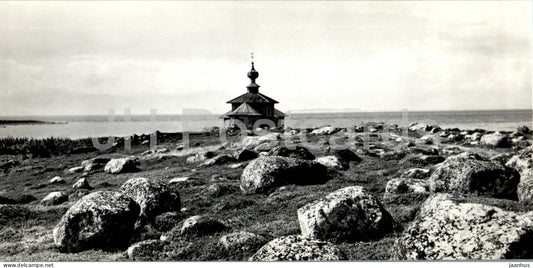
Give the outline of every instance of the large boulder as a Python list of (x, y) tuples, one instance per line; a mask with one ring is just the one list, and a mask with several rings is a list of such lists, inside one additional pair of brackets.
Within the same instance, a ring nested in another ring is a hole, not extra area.
[(128, 246), (133, 233), (134, 225), (140, 210), (138, 205), (131, 199), (118, 192), (104, 191), (98, 191), (85, 196), (68, 209), (60, 221), (53, 230), (53, 236), (55, 244), (64, 252), (75, 252), (95, 248), (109, 250), (120, 248), (124, 248)]
[(290, 184), (297, 184), (302, 185), (322, 183), (327, 181), (327, 171), (326, 167), (316, 162), (286, 157), (272, 156), (265, 156), (254, 160), (247, 165), (241, 176), (240, 188), (245, 194), (258, 193), (267, 193), (280, 186)]
[(57, 205), (60, 204), (64, 203), (68, 201), (68, 196), (66, 193), (57, 191), (56, 192), (52, 192), (50, 193), (45, 197), (41, 200), (40, 204), (47, 206)]
[(134, 200), (140, 207), (140, 220), (139, 224), (144, 224), (146, 220), (153, 221), (154, 217), (164, 212), (171, 211), (180, 211), (181, 207), (180, 195), (175, 189), (170, 187), (167, 183), (159, 180), (150, 180), (146, 178), (132, 178), (124, 183), (120, 188), (122, 194)]
[(75, 182), (72, 186), (73, 189), (92, 189), (92, 188), (89, 183), (87, 179), (85, 178), (81, 178)]
[(115, 174), (129, 172), (133, 172), (137, 170), (137, 166), (139, 163), (136, 159), (128, 158), (120, 158), (116, 159), (112, 159), (108, 162), (104, 168), (104, 171), (111, 174)]
[(483, 145), (491, 147), (509, 147), (510, 143), (509, 138), (507, 135), (497, 132), (490, 134), (486, 134), (481, 137), (480, 142)]
[(457, 203), (450, 194), (436, 194), (425, 201), (416, 219), (398, 240), (393, 250), (393, 259), (420, 260), (460, 260), (469, 259), (473, 260), (518, 259), (533, 259), (533, 220), (533, 212), (521, 213), (506, 211), (493, 206), (471, 203)]
[(111, 159), (103, 157), (98, 157), (82, 161), (81, 164), (85, 172), (96, 171), (103, 168)]
[(314, 160), (315, 156), (306, 148), (301, 146), (297, 146), (293, 149), (290, 149), (284, 146), (277, 146), (269, 151), (268, 154), (270, 156), (280, 156), (297, 158), (307, 160)]
[(413, 193), (420, 194), (429, 193), (429, 184), (426, 179), (404, 178), (396, 178), (388, 181), (386, 187), (384, 195), (384, 199), (385, 199), (401, 194), (408, 194)]
[(196, 215), (186, 219), (166, 233), (161, 236), (161, 241), (175, 241), (181, 239), (182, 237), (197, 236), (202, 236), (211, 234), (223, 231), (228, 228), (224, 223), (215, 218), (209, 216), (203, 215)]
[(433, 172), (429, 179), (429, 184), (431, 192), (455, 192), (467, 194), (469, 193), (499, 198), (503, 198), (516, 200), (517, 196), (516, 189), (519, 182), (519, 175), (515, 170), (506, 167), (500, 163), (483, 159), (479, 155), (469, 152), (465, 152), (458, 155), (449, 157)]
[(256, 252), (249, 260), (252, 261), (331, 261), (346, 260), (346, 256), (338, 247), (331, 243), (310, 239), (294, 235), (277, 238), (269, 242)]
[(239, 161), (246, 161), (254, 159), (258, 157), (258, 155), (255, 151), (247, 149), (242, 149), (236, 152), (235, 151), (234, 157)]
[(331, 156), (326, 156), (320, 157), (314, 160), (316, 162), (329, 168), (338, 169), (342, 170), (347, 168), (336, 156), (330, 155)]
[(517, 191), (518, 199), (522, 202), (533, 202), (533, 147), (530, 146), (509, 159), (505, 165), (518, 171), (520, 175), (520, 183), (518, 184)]
[(299, 208), (297, 212), (302, 236), (326, 241), (339, 242), (347, 241), (349, 242), (366, 240), (379, 238), (393, 230), (393, 220), (391, 216), (383, 207), (379, 201), (360, 186), (351, 186), (334, 191), (323, 198)]

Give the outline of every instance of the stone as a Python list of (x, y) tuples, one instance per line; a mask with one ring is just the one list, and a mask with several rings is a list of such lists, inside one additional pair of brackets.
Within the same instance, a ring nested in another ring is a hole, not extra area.
[(320, 157), (315, 160), (314, 161), (329, 168), (337, 169), (342, 170), (346, 169), (346, 166), (341, 163), (339, 159), (335, 156), (323, 156), (325, 157)]
[(127, 252), (129, 259), (139, 261), (155, 261), (159, 260), (159, 255), (163, 250), (166, 243), (157, 239), (147, 240), (138, 242), (130, 246), (127, 250)]
[(234, 157), (239, 161), (246, 161), (254, 159), (258, 157), (258, 155), (255, 151), (247, 149), (242, 149), (242, 150), (235, 152)]
[(291, 184), (305, 185), (323, 183), (328, 180), (326, 167), (316, 162), (286, 157), (272, 156), (265, 156), (254, 160), (249, 163), (244, 170), (241, 176), (240, 188), (245, 194), (260, 193), (267, 193), (281, 186)]
[(137, 170), (138, 161), (136, 159), (128, 158), (119, 158), (117, 159), (111, 159), (106, 165), (104, 169), (105, 172), (112, 174), (116, 174), (128, 172), (133, 172)]
[(497, 207), (482, 204), (468, 203), (459, 203), (453, 200), (451, 194), (436, 194), (427, 199), (422, 205), (419, 213), (415, 220), (397, 241), (392, 250), (394, 260), (485, 260), (512, 259), (531, 259), (533, 255), (533, 249), (530, 245), (533, 241), (533, 212), (519, 213), (503, 210)]
[(180, 212), (173, 211), (171, 212), (166, 212), (156, 216), (154, 220), (154, 227), (158, 230), (164, 232), (166, 232), (177, 226), (182, 219), (182, 216), (178, 213)]
[(186, 219), (177, 226), (161, 236), (161, 241), (173, 241), (178, 240), (182, 237), (193, 236), (201, 236), (208, 235), (220, 232), (225, 230), (228, 228), (225, 224), (218, 220), (212, 217), (204, 215), (196, 215)]
[(416, 168), (412, 168), (402, 173), (400, 177), (402, 178), (415, 179), (423, 179), (428, 178), (431, 172), (429, 169)]
[(271, 150), (277, 146), (278, 146), (279, 142), (275, 141), (277, 142), (265, 142), (258, 145), (253, 148), (254, 151), (259, 153), (263, 152), (267, 152), (267, 153)]
[(279, 237), (271, 241), (258, 250), (254, 255), (250, 257), (249, 261), (333, 261), (346, 260), (345, 254), (336, 246), (334, 244), (322, 241), (310, 239), (295, 235), (291, 235), (289, 236)]
[(49, 184), (61, 184), (66, 183), (64, 179), (59, 176), (56, 176), (54, 177), (49, 180)]
[(387, 199), (393, 196), (403, 194), (408, 194), (413, 193), (420, 194), (429, 193), (429, 182), (425, 179), (403, 178), (396, 178), (388, 181), (386, 186), (384, 195), (384, 199)]
[(405, 165), (421, 167), (424, 167), (430, 165), (434, 165), (442, 162), (445, 161), (445, 158), (441, 156), (437, 155), (431, 155), (417, 154), (415, 155), (410, 155), (406, 157), (400, 161), (400, 165), (404, 166)]
[(307, 160), (314, 160), (315, 156), (306, 148), (305, 147), (297, 146), (293, 149), (290, 149), (284, 146), (278, 146), (276, 147), (275, 147), (269, 151), (268, 156), (279, 156), (290, 157)]
[(518, 127), (516, 131), (517, 133), (522, 135), (529, 134), (531, 131), (528, 127), (524, 125), (525, 126), (522, 126)]
[(219, 239), (220, 244), (227, 250), (231, 252), (243, 252), (256, 251), (268, 242), (263, 236), (259, 235), (249, 232), (243, 231), (235, 232), (227, 234), (223, 236)]
[(269, 142), (275, 142), (280, 140), (281, 138), (281, 134), (279, 133), (269, 133), (264, 135), (258, 136), (246, 136), (241, 140), (239, 145), (241, 148), (245, 148), (250, 149), (255, 147), (262, 143)]
[(189, 177), (176, 177), (178, 178), (173, 178), (168, 181), (168, 184), (173, 185), (171, 184), (175, 184), (187, 182), (191, 180), (191, 178)]
[(98, 249), (111, 250), (124, 248), (128, 246), (133, 233), (134, 225), (140, 210), (138, 205), (131, 199), (117, 192), (105, 191), (99, 191), (90, 194), (83, 197), (68, 209), (54, 229), (53, 236), (55, 245), (59, 247), (62, 252), (76, 252), (91, 249)]
[(531, 146), (518, 152), (518, 154), (513, 156), (507, 161), (505, 165), (518, 171), (520, 175), (520, 181), (517, 187), (517, 192), (518, 200), (522, 202), (533, 202), (533, 146)]
[(64, 203), (68, 201), (68, 196), (66, 193), (57, 191), (56, 192), (52, 192), (50, 193), (45, 197), (41, 200), (40, 204), (47, 206), (58, 205)]
[(227, 185), (223, 184), (213, 184), (209, 186), (204, 190), (202, 191), (202, 195), (203, 194), (210, 197), (218, 197), (232, 193), (234, 190), (233, 188)]
[(89, 184), (88, 180), (85, 178), (80, 178), (79, 180), (75, 182), (72, 186), (73, 189), (92, 189), (92, 188)]
[(83, 167), (85, 172), (96, 171), (105, 167), (105, 165), (111, 160), (108, 158), (101, 157), (98, 157), (87, 160), (85, 160), (81, 162), (81, 166)]
[(486, 134), (481, 137), (480, 142), (483, 145), (491, 147), (509, 147), (510, 143), (509, 137), (508, 136), (498, 132), (491, 134)]
[(132, 178), (124, 183), (120, 188), (120, 191), (123, 195), (128, 197), (135, 201), (140, 207), (139, 224), (143, 225), (146, 221), (152, 222), (155, 216), (167, 211), (180, 211), (181, 207), (181, 202), (179, 193), (175, 189), (170, 187), (169, 184), (159, 180), (150, 180), (146, 178)]
[(465, 152), (458, 155), (449, 157), (433, 172), (429, 179), (430, 190), (433, 192), (454, 192), (466, 194), (475, 194), (498, 198), (503, 198), (515, 200), (517, 199), (516, 189), (519, 182), (519, 174), (514, 170), (506, 167), (499, 162), (485, 160), (475, 153)]
[(318, 128), (310, 132), (311, 135), (331, 135), (341, 130), (340, 129), (340, 128), (328, 126), (324, 127)]
[(217, 154), (214, 152), (210, 151), (206, 151), (204, 152), (196, 153), (196, 154), (187, 158), (186, 161), (187, 164), (192, 164), (196, 163), (203, 162), (216, 156)]
[(79, 173), (84, 171), (84, 167), (80, 166), (76, 167), (73, 167), (67, 170), (66, 173), (68, 174), (72, 174)]
[(358, 163), (362, 161), (362, 159), (356, 154), (352, 151), (348, 149), (342, 149), (338, 150), (333, 150), (332, 155), (337, 157), (339, 160), (343, 165), (343, 166), (348, 167), (351, 162), (355, 162)]
[(216, 165), (220, 165), (230, 163), (236, 162), (237, 161), (233, 156), (226, 154), (222, 154), (224, 155), (218, 155), (206, 161), (200, 165), (198, 166), (204, 167), (208, 167)]
[(297, 212), (302, 236), (310, 238), (338, 243), (343, 242), (365, 241), (380, 238), (393, 230), (394, 221), (389, 213), (385, 210), (381, 204), (375, 197), (368, 193), (360, 186), (351, 186), (340, 189), (329, 194), (325, 197), (299, 208)]

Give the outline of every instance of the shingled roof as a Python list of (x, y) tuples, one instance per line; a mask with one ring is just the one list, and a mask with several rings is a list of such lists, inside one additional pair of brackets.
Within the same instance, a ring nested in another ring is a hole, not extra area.
[(228, 103), (247, 103), (245, 102), (252, 103), (277, 103), (279, 102), (267, 96), (260, 93), (252, 93), (248, 92), (244, 94), (227, 102)]

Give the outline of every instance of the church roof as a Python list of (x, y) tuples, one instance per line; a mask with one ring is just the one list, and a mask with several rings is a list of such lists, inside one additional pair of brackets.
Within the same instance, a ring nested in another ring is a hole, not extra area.
[(277, 103), (279, 102), (267, 96), (260, 93), (253, 93), (247, 92), (247, 93), (240, 95), (240, 96), (229, 101), (226, 103), (246, 103), (244, 102), (253, 103)]
[(239, 115), (256, 116), (260, 116), (264, 115), (260, 113), (252, 107), (247, 103), (242, 103), (241, 105), (234, 110), (228, 112), (223, 115), (222, 116), (222, 117), (226, 117), (232, 115)]
[(274, 117), (277, 118), (284, 118), (286, 115), (282, 112), (276, 109), (274, 109)]

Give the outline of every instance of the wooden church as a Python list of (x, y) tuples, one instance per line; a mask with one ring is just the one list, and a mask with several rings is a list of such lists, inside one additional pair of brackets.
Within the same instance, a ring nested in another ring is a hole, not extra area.
[[(277, 101), (263, 94), (259, 93), (259, 85), (254, 81), (258, 78), (259, 74), (254, 68), (253, 55), (252, 58), (251, 69), (247, 75), (251, 81), (247, 87), (247, 91), (246, 93), (228, 101), (232, 106), (231, 110), (220, 117), (224, 119), (224, 125), (227, 127), (236, 127), (236, 119), (243, 123), (247, 129), (252, 129), (258, 120), (263, 120), (254, 127), (262, 127), (275, 125), (277, 127), (283, 127), (284, 123), (285, 114), (274, 107)], [(270, 125), (263, 122), (267, 121), (271, 122)]]

